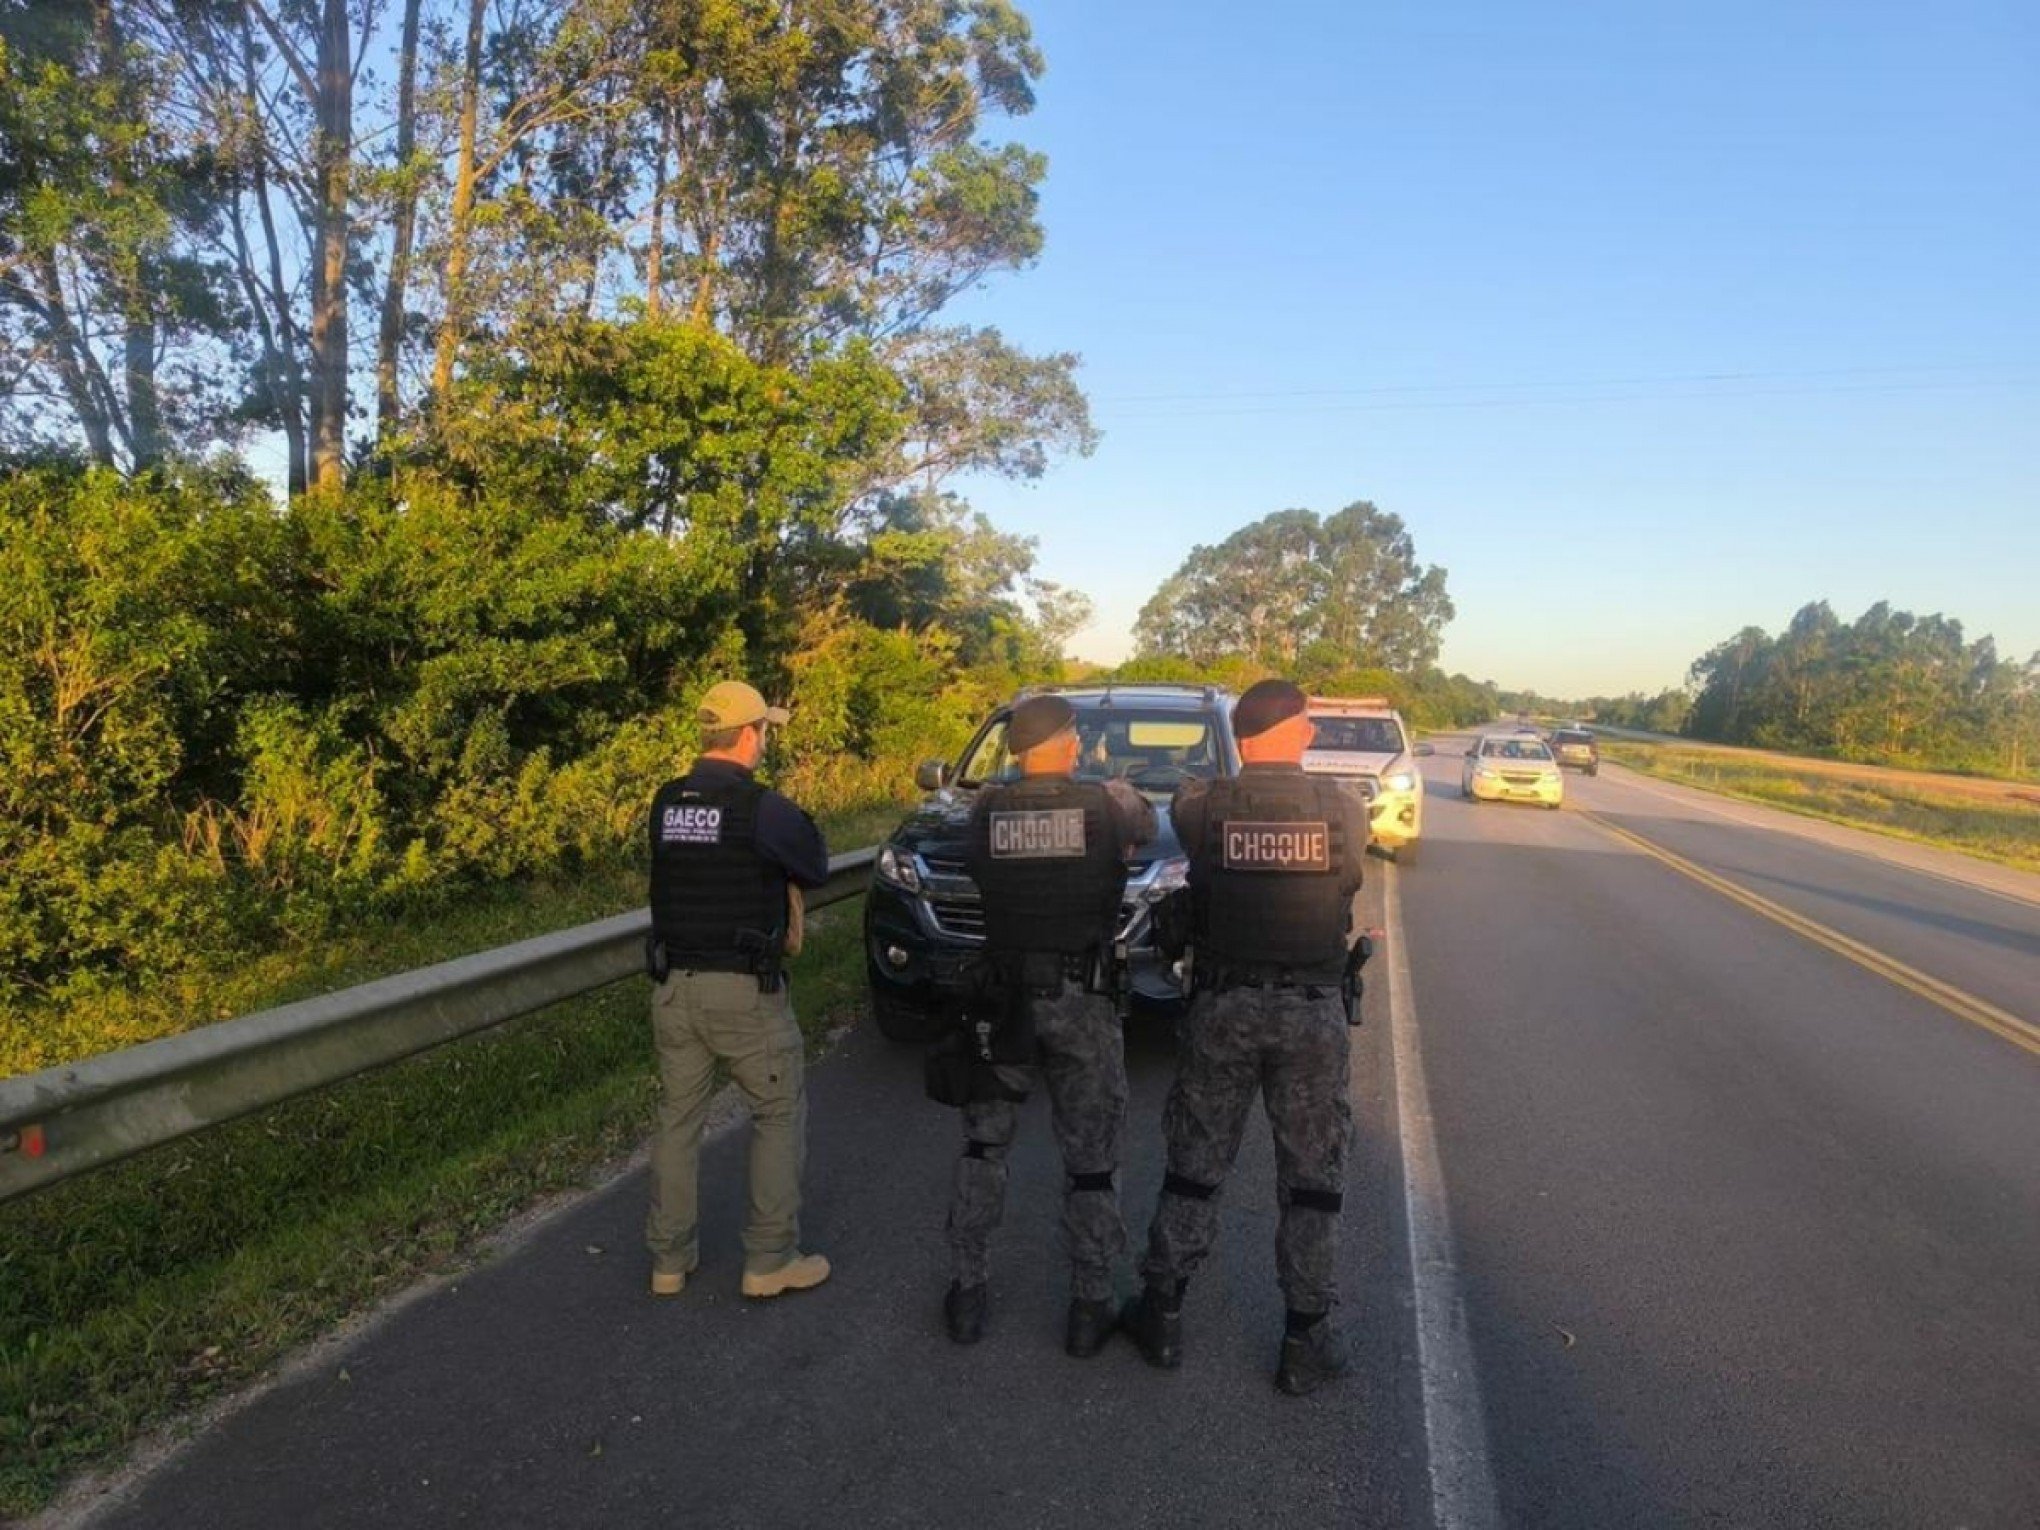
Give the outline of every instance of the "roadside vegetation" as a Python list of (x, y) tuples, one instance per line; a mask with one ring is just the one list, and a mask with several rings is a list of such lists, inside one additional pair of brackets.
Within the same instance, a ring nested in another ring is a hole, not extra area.
[(1564, 701), (1522, 692), (1501, 693), (1506, 712), (1591, 720), (1607, 725), (1826, 760), (2040, 783), (2040, 652), (2023, 659), (2001, 657), (1991, 636), (1969, 640), (1961, 622), (1940, 614), (1920, 616), (1877, 601), (1850, 624), (1842, 622), (1825, 600), (1803, 606), (1777, 636), (1748, 626), (1693, 661), (1684, 689)]
[[(0, 1216), (0, 1518), (40, 1509), (73, 1473), (110, 1462), (135, 1439), (246, 1383), (297, 1347), (422, 1277), (462, 1267), (491, 1232), (535, 1204), (599, 1180), (635, 1153), (649, 1131), (655, 1090), (644, 983), (628, 980), (506, 1026), (33, 1195)], [(498, 889), (424, 924), (376, 930), (318, 969), (288, 971), (270, 992), (249, 986), (248, 999), (268, 1004), (571, 925), (643, 904), (639, 874), (619, 871), (598, 879)], [(861, 902), (853, 900), (816, 912), (808, 948), (796, 962), (797, 1010), (812, 1052), (862, 1011)], [(827, 823), (833, 849), (872, 843), (888, 814)], [(635, 1241), (589, 1257), (640, 1259)]]
[(1746, 752), (1618, 739), (1604, 733), (1599, 741), (1603, 757), (1651, 775), (1816, 818), (1960, 852), (2031, 871), (2040, 871), (2040, 788), (1982, 789), (1983, 783), (1881, 778), (1870, 773), (1813, 761), (1756, 758)]

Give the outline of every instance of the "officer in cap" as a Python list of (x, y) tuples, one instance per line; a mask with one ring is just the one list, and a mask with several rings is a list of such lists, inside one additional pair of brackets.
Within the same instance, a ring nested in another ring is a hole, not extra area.
[(1348, 1355), (1329, 1313), (1336, 1302), (1336, 1249), (1350, 1121), (1347, 1016), (1340, 989), (1348, 970), (1348, 928), (1368, 831), (1364, 804), (1332, 780), (1304, 774), (1300, 760), (1313, 735), (1302, 691), (1284, 680), (1266, 680), (1245, 692), (1233, 715), (1244, 768), (1234, 779), (1188, 780), (1177, 790), (1171, 816), (1189, 859), (1195, 992), (1185, 1018), (1178, 1070), (1164, 1113), (1167, 1170), (1143, 1265), (1144, 1292), (1126, 1305), (1123, 1322), (1149, 1363), (1168, 1369), (1181, 1363), (1181, 1299), (1216, 1236), (1219, 1189), (1237, 1153), (1249, 1108), (1259, 1088), (1272, 1127), (1280, 1204), (1276, 1248), (1278, 1274), (1288, 1311), (1276, 1382), (1284, 1392), (1303, 1394), (1346, 1371)]
[(1008, 720), (1005, 742), (1024, 774), (1016, 783), (985, 788), (972, 810), (968, 866), (981, 891), (986, 929), (985, 986), (971, 1013), (982, 1048), (963, 1115), (965, 1146), (956, 1173), (947, 1227), (955, 1276), (944, 1301), (949, 1337), (964, 1345), (982, 1338), (988, 1318), (989, 1240), (1002, 1215), (1010, 1149), (1020, 1108), (1038, 1073), (1046, 1080), (1055, 1132), (1067, 1176), (1062, 1220), (1074, 1273), (1064, 1347), (1073, 1357), (1095, 1356), (1116, 1330), (1112, 1267), (1127, 1245), (1114, 1181), (1128, 1093), (1113, 948), (1127, 874), (1126, 853), (1155, 835), (1154, 808), (1127, 783), (1073, 780), (1080, 745), (1074, 709), (1063, 697), (1042, 694), (1019, 703)]
[(742, 1295), (758, 1299), (816, 1286), (829, 1277), (828, 1260), (797, 1247), (806, 1115), (802, 1045), (783, 968), (790, 918), (801, 888), (819, 888), (828, 878), (828, 854), (822, 836), (806, 812), (753, 779), (768, 727), (789, 720), (748, 684), (725, 680), (709, 690), (698, 707), (703, 751), (688, 773), (658, 790), (649, 814), (651, 932), (647, 967), (655, 982), (652, 1015), (662, 1089), (651, 1153), (651, 1206), (647, 1224), (654, 1296), (678, 1295), (698, 1262), (697, 1153), (719, 1060), (743, 1096), (753, 1117)]

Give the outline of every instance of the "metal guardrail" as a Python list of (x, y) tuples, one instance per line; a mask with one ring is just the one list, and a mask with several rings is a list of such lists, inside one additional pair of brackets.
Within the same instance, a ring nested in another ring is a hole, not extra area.
[[(0, 1081), (0, 1201), (15, 1198), (80, 1173), (408, 1057), (642, 972), (649, 913), (636, 911), (400, 974), (44, 1071)], [(828, 883), (806, 896), (807, 907), (818, 908), (862, 893), (877, 849), (869, 847), (832, 857)]]

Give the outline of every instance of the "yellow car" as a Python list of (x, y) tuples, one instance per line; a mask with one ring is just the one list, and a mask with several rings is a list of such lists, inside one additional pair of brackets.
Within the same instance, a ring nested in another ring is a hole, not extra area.
[(1462, 772), (1462, 794), (1469, 802), (1502, 801), (1529, 801), (1557, 810), (1563, 801), (1564, 786), (1559, 764), (1548, 745), (1540, 738), (1527, 733), (1482, 735), (1467, 754)]

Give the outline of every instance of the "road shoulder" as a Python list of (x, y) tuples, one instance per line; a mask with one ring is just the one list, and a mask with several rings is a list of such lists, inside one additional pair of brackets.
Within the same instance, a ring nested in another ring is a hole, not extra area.
[(1641, 773), (1610, 761), (1602, 765), (1603, 778), (1732, 822), (1791, 835), (2031, 906), (2040, 907), (2040, 876), (1963, 854), (1709, 792)]

